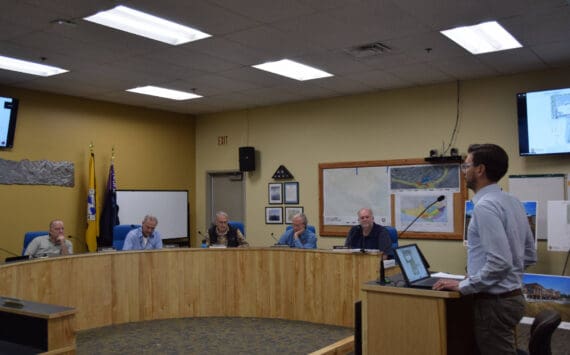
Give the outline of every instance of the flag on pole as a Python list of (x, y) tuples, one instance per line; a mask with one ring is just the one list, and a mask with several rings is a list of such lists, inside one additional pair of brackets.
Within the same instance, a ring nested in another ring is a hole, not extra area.
[(112, 159), (109, 172), (106, 191), (105, 192), (105, 199), (100, 219), (100, 226), (99, 245), (105, 247), (112, 246), (113, 240), (113, 230), (114, 226), (119, 224), (118, 209), (116, 201), (116, 185), (114, 168), (114, 164)]
[(95, 167), (94, 154), (95, 153), (91, 152), (89, 164), (89, 183), (87, 199), (87, 228), (86, 232), (85, 239), (89, 252), (93, 252), (97, 250), (97, 244), (98, 228), (99, 226), (97, 218), (96, 190), (95, 175)]

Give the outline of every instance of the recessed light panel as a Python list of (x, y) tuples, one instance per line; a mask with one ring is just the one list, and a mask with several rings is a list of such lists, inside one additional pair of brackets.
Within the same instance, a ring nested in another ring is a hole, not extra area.
[(56, 67), (22, 60), (4, 56), (0, 56), (0, 69), (15, 71), (24, 73), (29, 74), (47, 77), (67, 72), (69, 71), (67, 70)]
[(175, 90), (169, 89), (153, 86), (145, 86), (143, 87), (138, 87), (126, 90), (126, 91), (131, 92), (153, 96), (175, 100), (185, 100), (198, 98), (202, 97), (202, 96), (191, 93)]
[(332, 74), (323, 71), (288, 59), (284, 59), (274, 62), (268, 62), (252, 66), (255, 68), (301, 81), (309, 80), (333, 76)]
[(146, 13), (123, 6), (118, 6), (110, 10), (99, 12), (94, 15), (84, 18), (85, 20), (116, 29), (173, 45), (178, 45), (205, 38), (212, 36), (209, 34)]
[(496, 21), (492, 21), (470, 26), (459, 27), (447, 30), (441, 31), (441, 33), (455, 42), (473, 54), (478, 54), (487, 53), (522, 47), (520, 43)]

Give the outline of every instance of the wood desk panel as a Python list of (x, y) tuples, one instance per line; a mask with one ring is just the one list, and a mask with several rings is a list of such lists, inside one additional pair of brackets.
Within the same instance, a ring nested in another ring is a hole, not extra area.
[(362, 310), (363, 344), (363, 354), (377, 354), (383, 349), (390, 349), (390, 354), (471, 354), (475, 348), (472, 330), (471, 313), (472, 307), (470, 298), (460, 296), (459, 292), (436, 291), (388, 286), (364, 285), (363, 290)]
[(80, 330), (122, 323), (156, 319), (207, 316), (232, 316), (278, 318), (344, 326), (353, 326), (354, 303), (359, 297), (362, 284), (378, 277), (379, 256), (344, 253), (332, 251), (259, 248), (238, 248), (234, 249), (165, 249), (157, 251), (123, 252), (75, 255), (0, 266), (0, 294), (47, 303), (58, 304), (76, 308), (76, 327)]

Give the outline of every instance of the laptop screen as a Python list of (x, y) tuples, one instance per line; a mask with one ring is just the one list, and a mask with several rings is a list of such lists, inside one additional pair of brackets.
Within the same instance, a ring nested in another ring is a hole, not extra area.
[(422, 257), (416, 244), (412, 244), (396, 248), (395, 250), (402, 270), (405, 274), (407, 276), (408, 282), (412, 283), (416, 281), (431, 276), (425, 265), (423, 261)]

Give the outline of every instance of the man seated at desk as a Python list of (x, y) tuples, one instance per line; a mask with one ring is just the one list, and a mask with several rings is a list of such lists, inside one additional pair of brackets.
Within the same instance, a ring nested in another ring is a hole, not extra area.
[(206, 242), (208, 246), (242, 247), (248, 247), (249, 245), (239, 229), (229, 225), (229, 217), (227, 213), (222, 211), (217, 211), (215, 221), (212, 226), (208, 229), (208, 233)]
[(373, 213), (370, 208), (361, 208), (357, 213), (359, 225), (355, 226), (351, 228), (345, 241), (345, 246), (354, 249), (379, 249), (383, 254), (383, 259), (387, 259), (389, 255), (393, 255), (392, 242), (387, 229), (375, 223)]
[(146, 215), (143, 220), (141, 227), (131, 230), (127, 235), (122, 250), (142, 250), (161, 249), (163, 245), (160, 234), (159, 232), (155, 230), (158, 223), (157, 218), (151, 215)]
[(71, 242), (67, 240), (64, 234), (64, 223), (60, 220), (54, 220), (50, 222), (48, 235), (38, 236), (31, 241), (26, 249), (24, 254), (33, 257), (64, 255), (73, 254), (73, 247)]
[(307, 218), (305, 214), (300, 213), (292, 216), (292, 229), (287, 230), (280, 238), (277, 245), (288, 245), (292, 248), (315, 249), (317, 248), (317, 238), (314, 233), (307, 229), (308, 222)]

